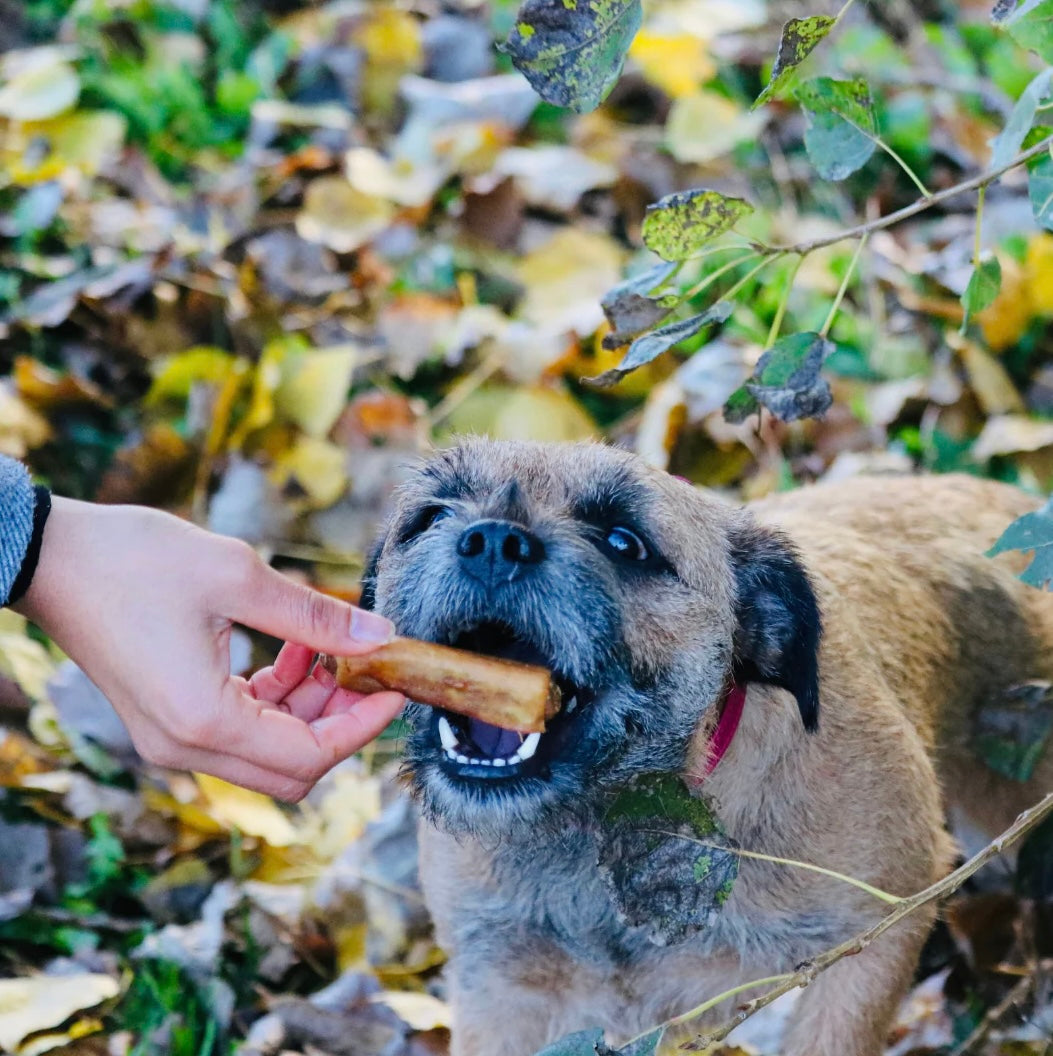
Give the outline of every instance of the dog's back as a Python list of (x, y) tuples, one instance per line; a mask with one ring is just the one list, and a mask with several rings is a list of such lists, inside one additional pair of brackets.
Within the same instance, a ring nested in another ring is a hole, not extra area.
[(921, 734), (932, 755), (946, 795), (959, 813), (957, 820), (991, 836), (1008, 825), (1016, 814), (1053, 788), (1053, 756), (1043, 758), (1030, 782), (1005, 781), (979, 761), (974, 747), (978, 709), (1005, 703), (1006, 690), (1026, 678), (1053, 681), (1053, 594), (1029, 587), (1017, 577), (1029, 559), (1018, 552), (987, 559), (984, 554), (1012, 521), (1040, 505), (1035, 498), (1014, 487), (965, 475), (856, 478), (840, 483), (810, 487), (763, 500), (752, 507), (760, 520), (781, 527), (795, 542), (820, 591), (823, 608), (840, 622), (852, 621)]

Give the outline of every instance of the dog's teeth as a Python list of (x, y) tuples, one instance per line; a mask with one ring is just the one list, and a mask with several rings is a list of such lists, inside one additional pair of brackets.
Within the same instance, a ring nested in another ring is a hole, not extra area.
[(524, 741), (518, 750), (517, 754), (522, 761), (533, 757), (540, 741), (541, 734), (536, 732), (530, 734)]
[(446, 757), (452, 761), (455, 761), (457, 757), (457, 753), (453, 749), (449, 748), (445, 748), (444, 750)]
[(479, 760), (480, 765), (488, 766), (492, 765), (492, 760), (485, 758)]
[(458, 742), (457, 738), (448, 719), (444, 716), (441, 716), (438, 721), (438, 731), (441, 743), (444, 749), (450, 750), (456, 749)]
[(508, 764), (505, 758), (496, 758), (492, 760), (492, 765), (496, 767), (502, 767)]
[(470, 762), (469, 758), (461, 754), (456, 754), (456, 761), (463, 764), (467, 764)]

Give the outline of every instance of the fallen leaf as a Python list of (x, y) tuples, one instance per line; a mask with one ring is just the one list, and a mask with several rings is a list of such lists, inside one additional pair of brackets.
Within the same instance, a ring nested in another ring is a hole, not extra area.
[(51, 428), (46, 419), (23, 402), (13, 391), (10, 381), (0, 380), (0, 453), (22, 460), (31, 449), (41, 446), (51, 437)]
[(109, 409), (113, 406), (112, 400), (95, 384), (70, 373), (61, 374), (29, 356), (16, 356), (14, 364), (13, 377), (19, 394), (29, 405), (46, 412), (83, 404)]
[(353, 345), (343, 345), (320, 349), (306, 349), (283, 364), (281, 380), (274, 393), (275, 408), (281, 417), (297, 426), (310, 436), (320, 438), (328, 433), (345, 407), (354, 369), (359, 357), (359, 348)]
[(296, 219), (296, 231), (305, 239), (323, 244), (340, 253), (349, 253), (366, 244), (386, 229), (395, 217), (395, 207), (385, 198), (356, 190), (343, 176), (326, 176), (312, 181), (307, 188), (302, 209)]
[(493, 179), (513, 178), (524, 199), (530, 204), (569, 213), (578, 203), (582, 195), (593, 188), (610, 187), (618, 179), (618, 169), (613, 165), (592, 159), (574, 147), (558, 145), (543, 145), (534, 147), (510, 147), (501, 152), (491, 172)]
[(13, 680), (31, 700), (36, 701), (45, 698), (48, 682), (56, 668), (56, 661), (41, 643), (27, 635), (28, 621), (10, 609), (0, 609), (0, 676)]
[(1023, 414), (1026, 410), (1023, 399), (1003, 365), (977, 344), (956, 333), (947, 335), (947, 342), (959, 355), (968, 375), (970, 385), (986, 416), (1006, 414)]
[(973, 457), (982, 461), (994, 456), (1037, 451), (1053, 445), (1053, 421), (1045, 421), (1020, 415), (998, 415), (987, 420), (972, 448)]
[(402, 1021), (415, 1031), (428, 1031), (440, 1028), (451, 1029), (451, 1014), (448, 1004), (429, 994), (406, 991), (395, 991), (387, 990), (371, 997), (371, 1001), (385, 1005), (397, 1014)]
[(17, 1051), (22, 1041), (30, 1034), (58, 1026), (73, 1015), (93, 1008), (119, 994), (120, 988), (117, 982), (109, 976), (95, 973), (78, 973), (52, 976), (39, 975), (23, 978), (0, 980), (0, 1046), (9, 1051)]
[(527, 290), (519, 314), (543, 333), (557, 335), (572, 331), (582, 336), (592, 333), (604, 321), (600, 303), (607, 291), (619, 282), (624, 253), (612, 238), (575, 228), (565, 228), (523, 258), (518, 266), (518, 277)]
[(769, 114), (764, 110), (745, 111), (735, 102), (716, 92), (698, 91), (676, 98), (666, 122), (664, 142), (671, 155), (679, 161), (689, 163), (705, 163), (724, 155), (740, 143), (755, 140), (769, 120)]
[[(46, 47), (5, 57), (0, 74), (7, 81), (0, 89), (0, 115), (22, 122), (35, 121), (53, 117), (73, 107), (80, 95), (80, 79), (73, 66), (59, 58), (56, 49)], [(10, 73), (16, 58), (20, 67), (17, 72)]]
[(231, 784), (210, 775), (195, 773), (194, 777), (211, 815), (225, 826), (235, 827), (244, 834), (262, 838), (275, 847), (285, 847), (299, 842), (295, 829), (289, 819), (269, 797)]
[(504, 440), (572, 441), (592, 438), (598, 435), (598, 430), (581, 406), (565, 390), (539, 387), (518, 387), (491, 385), (479, 389), (468, 397), (452, 412), (447, 421), (447, 432), (454, 434), (481, 434)]
[(712, 79), (718, 70), (710, 55), (706, 41), (688, 32), (664, 33), (643, 28), (637, 33), (629, 49), (629, 56), (637, 65), (645, 77), (675, 100), (692, 95), (697, 92), (699, 85)]

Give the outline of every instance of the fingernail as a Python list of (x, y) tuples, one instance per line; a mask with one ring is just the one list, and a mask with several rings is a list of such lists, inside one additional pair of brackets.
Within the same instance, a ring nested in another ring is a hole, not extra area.
[(352, 608), (350, 631), (351, 638), (359, 641), (382, 644), (391, 641), (395, 636), (395, 627), (391, 621), (377, 614), (357, 608)]

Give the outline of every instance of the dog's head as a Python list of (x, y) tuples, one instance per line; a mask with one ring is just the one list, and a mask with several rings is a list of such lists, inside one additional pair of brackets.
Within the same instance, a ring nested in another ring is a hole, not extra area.
[(508, 834), (513, 826), (555, 821), (594, 806), (603, 792), (641, 771), (678, 771), (696, 726), (735, 681), (767, 681), (795, 695), (805, 727), (815, 729), (818, 717), (817, 650), (820, 630), (817, 604), (805, 573), (784, 538), (756, 526), (749, 515), (649, 467), (634, 456), (596, 444), (552, 445), (471, 440), (434, 458), (399, 490), (391, 519), (366, 571), (363, 600), (393, 620), (401, 634), (550, 667), (563, 693), (563, 709), (544, 734), (529, 737), (423, 706), (409, 705), (408, 765), (425, 808), (436, 821), (455, 831)]

